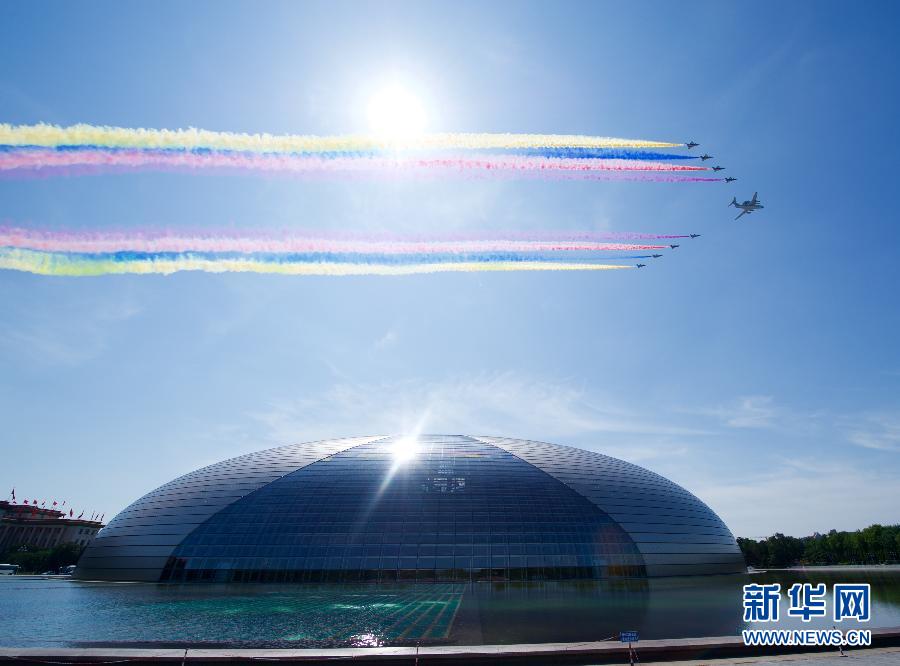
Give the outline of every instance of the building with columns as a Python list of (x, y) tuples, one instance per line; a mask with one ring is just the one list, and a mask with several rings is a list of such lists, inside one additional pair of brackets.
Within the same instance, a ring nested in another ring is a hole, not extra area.
[(72, 543), (84, 548), (89, 544), (104, 525), (100, 520), (86, 520), (68, 517), (65, 512), (54, 509), (49, 509), (6, 501), (0, 501), (0, 552), (19, 546), (27, 546), (40, 549), (48, 549), (64, 543)]

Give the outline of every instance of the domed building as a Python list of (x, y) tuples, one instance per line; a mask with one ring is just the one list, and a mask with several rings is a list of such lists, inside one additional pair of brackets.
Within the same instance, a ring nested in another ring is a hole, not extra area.
[(134, 502), (114, 518), (85, 551), (74, 575), (84, 579), (174, 582), (187, 581), (233, 582), (478, 581), (594, 579), (739, 573), (746, 569), (734, 537), (719, 517), (698, 498), (671, 481), (638, 466), (597, 453), (538, 442), (492, 437), (423, 435), (415, 438), (371, 437), (332, 440), (286, 446), (240, 456), (195, 471), (167, 483)]

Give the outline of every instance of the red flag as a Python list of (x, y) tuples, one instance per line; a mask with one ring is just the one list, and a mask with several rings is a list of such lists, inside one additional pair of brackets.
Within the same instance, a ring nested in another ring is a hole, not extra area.
[(33, 505), (37, 505), (37, 500), (35, 499), (33, 499), (32, 502)]
[(73, 511), (70, 507), (69, 515), (70, 519), (73, 515)]
[(103, 519), (105, 515), (105, 513), (101, 515), (99, 521), (100, 522), (102, 523), (103, 521)]
[(12, 500), (15, 504), (16, 498), (15, 493), (15, 489), (13, 488), (11, 492)]
[(44, 500), (43, 502), (42, 500), (41, 507), (44, 508), (46, 504), (46, 500)]
[(65, 506), (66, 505), (66, 501), (64, 500), (61, 506)]
[(83, 517), (84, 513), (84, 511), (82, 511), (78, 517), (78, 519), (81, 519)]
[(58, 504), (56, 500), (55, 499), (52, 503), (53, 508), (54, 507), (58, 505), (56, 504)]

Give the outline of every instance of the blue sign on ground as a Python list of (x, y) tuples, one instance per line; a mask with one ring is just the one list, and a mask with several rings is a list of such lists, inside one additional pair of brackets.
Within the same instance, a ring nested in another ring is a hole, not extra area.
[(624, 631), (620, 633), (620, 642), (625, 643), (631, 643), (638, 642), (639, 638), (639, 635), (637, 631)]

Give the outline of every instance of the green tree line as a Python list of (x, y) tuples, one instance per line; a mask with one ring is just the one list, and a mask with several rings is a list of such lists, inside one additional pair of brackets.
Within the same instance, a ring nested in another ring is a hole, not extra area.
[(883, 526), (877, 524), (852, 532), (832, 530), (826, 534), (816, 534), (801, 538), (786, 536), (779, 533), (762, 540), (742, 538), (737, 539), (748, 565), (757, 568), (779, 568), (802, 565), (883, 564), (900, 562), (900, 525)]
[(38, 574), (48, 571), (56, 572), (59, 568), (76, 563), (84, 548), (74, 543), (64, 543), (48, 549), (38, 549), (26, 546), (17, 547), (0, 553), (0, 562), (7, 564), (15, 564), (20, 566), (19, 574)]

